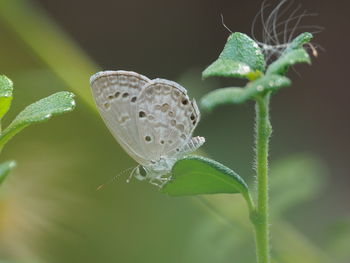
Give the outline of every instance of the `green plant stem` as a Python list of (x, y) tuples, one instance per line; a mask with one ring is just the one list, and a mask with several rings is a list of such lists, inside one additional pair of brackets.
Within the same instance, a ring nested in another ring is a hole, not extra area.
[(269, 105), (270, 95), (268, 93), (262, 97), (257, 98), (256, 103), (256, 161), (257, 183), (257, 205), (253, 222), (255, 228), (257, 263), (270, 263), (269, 225), (268, 218), (268, 178), (268, 156), (269, 140), (272, 130), (269, 118)]

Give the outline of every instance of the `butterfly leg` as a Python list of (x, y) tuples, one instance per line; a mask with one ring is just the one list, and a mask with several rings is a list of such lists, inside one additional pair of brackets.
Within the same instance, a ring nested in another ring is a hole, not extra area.
[(154, 177), (149, 180), (150, 183), (160, 188), (161, 188), (171, 179), (168, 177), (162, 177), (165, 175), (159, 175), (161, 176)]
[(152, 185), (154, 185), (160, 188), (161, 186), (161, 185), (158, 180), (152, 179), (149, 181)]
[(161, 181), (161, 184), (160, 182), (159, 186), (161, 189), (166, 183), (170, 181), (170, 178), (163, 178), (166, 180)]

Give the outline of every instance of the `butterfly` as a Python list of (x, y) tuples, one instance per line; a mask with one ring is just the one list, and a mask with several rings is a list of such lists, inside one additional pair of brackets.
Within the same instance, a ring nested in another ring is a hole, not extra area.
[(159, 78), (152, 80), (136, 72), (120, 70), (116, 71), (102, 71), (95, 74), (90, 78), (90, 84), (95, 102), (106, 125), (112, 134), (121, 146), (139, 165), (130, 174), (140, 180), (148, 179), (152, 184), (161, 185), (168, 181), (171, 169), (177, 160), (194, 151), (204, 144), (206, 138), (198, 136), (192, 138), (192, 134), (200, 119), (200, 113), (195, 100), (190, 101), (185, 88), (175, 82)]

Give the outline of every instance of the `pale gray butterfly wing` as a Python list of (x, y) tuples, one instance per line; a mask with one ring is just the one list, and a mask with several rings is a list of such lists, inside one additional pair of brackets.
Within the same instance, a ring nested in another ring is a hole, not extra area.
[[(186, 89), (174, 82), (162, 79), (150, 80), (146, 77), (134, 72), (124, 71), (105, 71), (93, 75), (90, 81), (96, 103), (101, 114), (108, 128), (126, 152), (147, 169), (147, 178), (163, 182), (168, 179), (162, 177), (169, 172), (176, 160), (184, 155), (194, 151), (206, 141), (203, 137), (192, 137), (193, 132), (200, 118), (200, 113), (195, 101), (190, 101)], [(139, 179), (144, 179), (138, 166), (132, 173)]]
[(174, 82), (162, 79), (155, 79), (144, 86), (138, 99), (137, 105), (138, 109), (137, 117), (138, 119), (138, 133), (141, 137), (139, 146), (143, 151), (148, 153), (147, 157), (155, 163), (160, 159), (166, 159), (175, 158), (180, 155), (186, 150), (197, 148), (203, 143), (203, 140), (191, 140), (192, 133), (196, 126), (200, 118), (200, 113), (195, 101), (190, 102), (186, 89)]
[(90, 83), (95, 101), (102, 117), (105, 123), (120, 145), (124, 148), (127, 153), (139, 163), (145, 165), (149, 164), (148, 153), (146, 148), (140, 148), (140, 139), (143, 144), (143, 136), (139, 134), (139, 121), (136, 117), (137, 113), (137, 105), (141, 91), (146, 84), (152, 82), (148, 78), (137, 73), (128, 71), (105, 71), (103, 72), (99, 72), (92, 76), (90, 80)]

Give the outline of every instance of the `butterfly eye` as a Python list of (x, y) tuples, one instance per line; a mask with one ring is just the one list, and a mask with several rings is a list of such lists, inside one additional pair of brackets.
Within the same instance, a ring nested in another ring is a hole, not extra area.
[(144, 170), (143, 166), (140, 165), (138, 169), (140, 175), (144, 177), (146, 177), (147, 173), (145, 169)]

